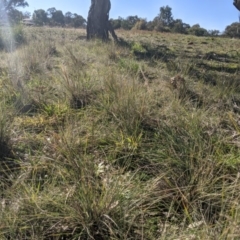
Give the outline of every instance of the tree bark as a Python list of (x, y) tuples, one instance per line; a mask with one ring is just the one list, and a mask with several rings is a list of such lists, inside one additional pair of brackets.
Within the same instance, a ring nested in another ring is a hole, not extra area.
[(91, 4), (88, 15), (87, 30), (87, 39), (89, 40), (93, 38), (99, 38), (105, 41), (109, 39), (109, 32), (110, 32), (115, 40), (117, 40), (117, 37), (111, 24), (109, 20), (109, 13), (111, 8), (111, 4), (110, 0), (91, 0)]
[(240, 12), (240, 0), (234, 0), (233, 4)]

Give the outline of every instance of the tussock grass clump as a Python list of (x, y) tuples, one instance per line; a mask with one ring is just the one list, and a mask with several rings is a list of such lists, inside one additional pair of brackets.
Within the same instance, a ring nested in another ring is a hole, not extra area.
[(52, 58), (55, 56), (52, 51), (56, 51), (54, 45), (50, 44), (47, 42), (31, 41), (28, 46), (26, 46), (20, 49), (12, 55), (9, 59), (9, 63), (11, 71), (11, 75), (15, 78), (20, 77), (25, 81), (34, 76), (43, 74), (50, 71), (51, 70), (54, 59)]
[(66, 94), (68, 97), (71, 108), (76, 109), (84, 108), (85, 107), (91, 103), (96, 97), (99, 88), (87, 71), (84, 70), (84, 66), (85, 64), (77, 59), (72, 55), (72, 63), (71, 70), (70, 71), (65, 68), (67, 67), (62, 66), (61, 69), (60, 73), (62, 80), (62, 84)]
[(6, 107), (3, 101), (1, 101), (0, 110), (0, 193), (1, 191), (0, 197), (4, 196), (5, 195), (5, 191), (14, 181), (16, 174), (20, 171), (18, 171), (20, 166), (19, 165), (15, 156), (13, 152), (13, 145), (11, 139), (11, 128), (12, 114), (11, 109), (8, 109), (7, 105)]
[[(2, 163), (4, 159), (11, 156), (11, 149), (9, 140), (9, 133), (10, 125), (9, 121), (8, 121), (10, 116), (7, 112), (7, 109), (2, 106), (0, 106), (0, 147), (1, 151), (0, 152), (0, 158)], [(1, 102), (1, 105), (3, 105), (3, 102)]]
[(142, 122), (151, 112), (151, 97), (151, 93), (149, 92), (134, 79), (118, 78), (111, 74), (104, 83), (104, 92), (103, 97), (99, 102), (106, 111), (121, 129), (128, 129), (133, 132), (135, 127), (139, 126)]

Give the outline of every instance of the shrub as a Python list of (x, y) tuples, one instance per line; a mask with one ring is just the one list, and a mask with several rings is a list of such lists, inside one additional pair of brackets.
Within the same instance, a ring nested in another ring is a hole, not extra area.
[(137, 22), (132, 29), (133, 30), (146, 30), (147, 28), (147, 24), (146, 20), (141, 20)]
[(224, 32), (225, 35), (229, 37), (240, 37), (240, 23), (236, 22), (234, 23), (230, 24), (232, 25), (227, 26)]
[(190, 28), (188, 29), (188, 33), (192, 35), (199, 36), (208, 36), (209, 34), (207, 30), (203, 28), (201, 28), (199, 24), (195, 24), (197, 25), (194, 25)]
[(25, 34), (22, 26), (20, 25), (18, 25), (14, 27), (13, 30), (13, 37), (15, 41), (16, 46), (19, 46), (25, 43), (26, 41)]
[(154, 30), (160, 32), (170, 32), (170, 28), (165, 26), (161, 23), (159, 23), (155, 25)]
[(190, 27), (190, 25), (185, 23), (183, 23), (181, 19), (178, 19), (173, 22), (172, 31), (176, 33), (187, 34), (187, 31)]

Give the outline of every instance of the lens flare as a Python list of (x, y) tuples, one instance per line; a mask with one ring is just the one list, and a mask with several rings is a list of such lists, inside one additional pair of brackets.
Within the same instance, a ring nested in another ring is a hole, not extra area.
[(3, 45), (4, 49), (5, 49), (9, 52), (13, 52), (15, 49), (15, 43), (12, 31), (10, 21), (9, 23), (8, 15), (4, 8), (3, 0), (0, 0), (0, 19), (1, 27), (0, 25), (1, 32), (0, 32)]

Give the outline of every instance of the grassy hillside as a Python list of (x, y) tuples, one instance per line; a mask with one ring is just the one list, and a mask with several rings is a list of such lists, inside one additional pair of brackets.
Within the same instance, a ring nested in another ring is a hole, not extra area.
[(240, 239), (240, 157), (239, 153), (240, 141), (240, 39), (200, 37), (137, 31), (120, 31), (116, 33), (121, 37), (121, 45), (97, 41), (86, 42), (84, 30), (44, 28), (27, 28), (15, 30), (18, 38), (16, 51), (12, 52), (2, 44), (0, 57), (0, 239), (93, 239), (97, 240), (118, 239), (122, 240), (191, 239)]

